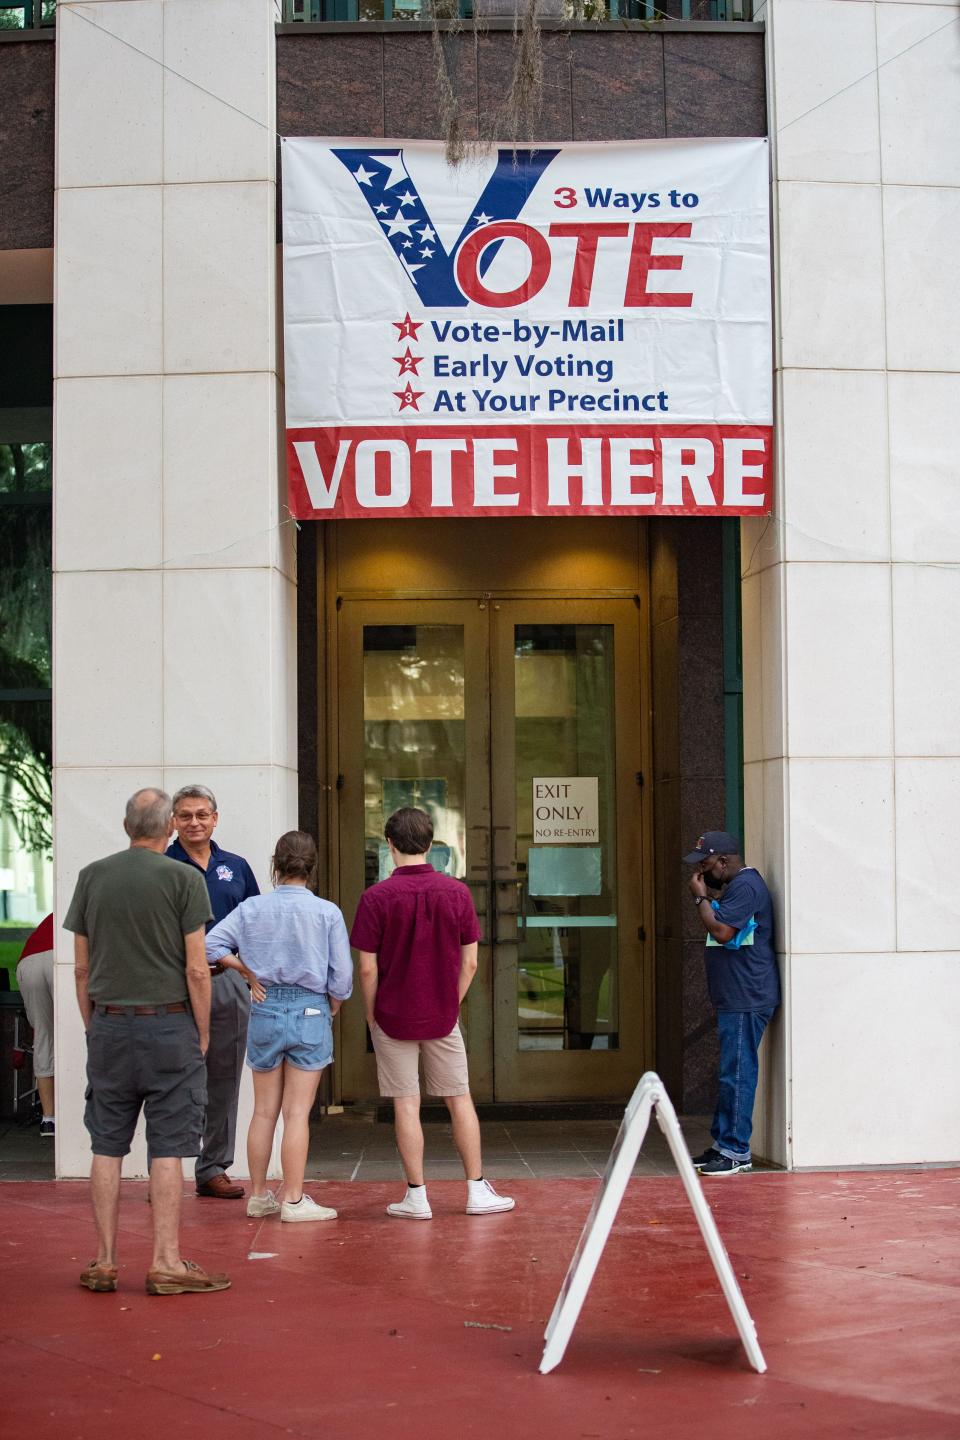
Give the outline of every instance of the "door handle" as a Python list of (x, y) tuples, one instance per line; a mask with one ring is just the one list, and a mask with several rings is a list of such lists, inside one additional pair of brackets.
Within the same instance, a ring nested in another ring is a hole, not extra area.
[(464, 882), (471, 891), (480, 890), (484, 891), (484, 906), (482, 910), (478, 908), (475, 899), (474, 904), (481, 929), (481, 938), (478, 944), (495, 948), (500, 942), (497, 937), (497, 912), (495, 903), (493, 903), (492, 884), (489, 880), (479, 881), (473, 880)]
[[(496, 911), (497, 918), (504, 917), (516, 918), (518, 932), (522, 932), (525, 928), (526, 907), (525, 903), (526, 885), (526, 878), (522, 876), (514, 876), (507, 880), (498, 879), (495, 883), (498, 892), (512, 888), (516, 890), (516, 908), (505, 908), (501, 907), (498, 900)], [(502, 943), (516, 943), (511, 940)], [(498, 938), (497, 943), (501, 943)]]

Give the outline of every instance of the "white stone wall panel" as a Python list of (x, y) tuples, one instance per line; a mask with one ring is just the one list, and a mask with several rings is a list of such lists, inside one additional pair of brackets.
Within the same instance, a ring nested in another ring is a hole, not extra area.
[(843, 369), (879, 369), (885, 364), (880, 187), (867, 185), (821, 184), (804, 180), (778, 183), (779, 222), (780, 348), (784, 368)]
[(888, 567), (879, 565), (806, 563), (787, 565), (787, 692), (789, 699), (789, 748), (791, 756), (836, 757), (888, 756), (892, 753), (893, 725), (890, 580)]
[(163, 556), (166, 569), (215, 569), (266, 566), (273, 564), (276, 502), (264, 481), (276, 468), (275, 416), (272, 377), (265, 372), (232, 374), (167, 375), (163, 381)]
[(164, 257), (163, 319), (164, 369), (169, 373), (263, 371), (273, 354), (275, 340), (272, 296), (275, 195), (271, 183), (197, 183), (164, 187), (163, 239)]
[(784, 515), (785, 555), (789, 561), (881, 561), (889, 558), (886, 378), (882, 372), (849, 370), (789, 370), (783, 373), (781, 503)]
[(151, 568), (160, 563), (162, 381), (159, 376), (69, 378), (58, 382), (54, 445), (58, 460), (54, 502), (56, 513), (56, 567), (61, 571), (113, 570)]
[(163, 271), (162, 242), (162, 190), (160, 186), (93, 187), (56, 192), (55, 295), (55, 377), (75, 376), (151, 374), (161, 370)]
[(62, 187), (157, 185), (163, 181), (163, 120), (162, 97), (163, 6), (160, 0), (130, 0), (121, 4), (109, 3), (59, 4), (57, 8), (58, 48), (56, 95), (57, 139), (57, 184)]
[(956, 1015), (960, 1006), (960, 952), (851, 954), (838, 951), (794, 960), (792, 974), (793, 1163), (799, 1167), (940, 1163), (956, 1160), (960, 1138), (960, 1091), (956, 1084)]
[(882, 176), (886, 184), (960, 186), (960, 146), (957, 142), (958, 109), (958, 76), (960, 72), (960, 18), (956, 4), (907, 5), (899, 3), (877, 3), (876, 13)]
[(74, 571), (56, 575), (54, 581), (54, 721), (55, 751), (58, 766), (102, 766), (157, 767), (162, 763), (162, 698), (164, 691), (164, 642), (161, 609), (161, 576), (157, 571)]
[(890, 371), (960, 371), (960, 289), (955, 280), (956, 257), (960, 251), (960, 187), (884, 186), (883, 225), (885, 261), (888, 356)]
[(775, 95), (778, 128), (779, 178), (786, 181), (814, 177), (823, 180), (877, 183), (880, 179), (878, 102), (874, 65), (875, 39), (872, 6), (842, 0), (781, 0), (777, 14), (778, 65)]

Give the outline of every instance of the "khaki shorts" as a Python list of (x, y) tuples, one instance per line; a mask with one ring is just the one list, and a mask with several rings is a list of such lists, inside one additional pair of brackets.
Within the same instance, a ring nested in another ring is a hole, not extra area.
[(376, 1057), (380, 1095), (386, 1098), (418, 1096), (420, 1092), (418, 1066), (422, 1053), (426, 1093), (436, 1096), (457, 1096), (469, 1093), (467, 1061), (462, 1035), (458, 1023), (446, 1037), (422, 1041), (393, 1039), (375, 1023), (371, 1026), (371, 1036)]

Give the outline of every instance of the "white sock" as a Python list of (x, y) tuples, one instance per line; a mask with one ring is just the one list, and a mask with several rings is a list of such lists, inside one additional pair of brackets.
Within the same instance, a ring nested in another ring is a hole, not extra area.
[(55, 1123), (55, 1117), (52, 1115), (42, 1114), (42, 1121), (45, 1122)]

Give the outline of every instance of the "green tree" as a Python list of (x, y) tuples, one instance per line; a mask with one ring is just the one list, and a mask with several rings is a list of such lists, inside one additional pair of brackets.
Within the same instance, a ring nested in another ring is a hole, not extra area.
[(51, 636), (52, 596), (50, 477), (50, 444), (0, 444), (0, 810), (9, 815), (25, 848), (33, 852), (50, 850), (52, 801)]

